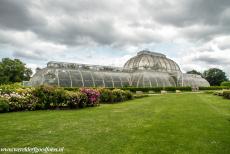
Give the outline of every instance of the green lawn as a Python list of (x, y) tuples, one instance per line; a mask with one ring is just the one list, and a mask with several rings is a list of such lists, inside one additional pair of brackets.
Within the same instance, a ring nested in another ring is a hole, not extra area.
[(230, 100), (226, 100), (219, 97), (206, 94), (168, 94), (166, 95), (160, 95), (129, 101), (124, 103), (108, 105), (102, 105), (98, 107), (79, 110), (45, 111), (41, 111), (23, 112), (0, 114), (0, 147), (65, 147), (64, 152), (68, 154), (87, 153), (124, 153), (129, 154), (137, 153), (190, 154), (197, 154), (201, 153), (206, 154), (230, 154)]

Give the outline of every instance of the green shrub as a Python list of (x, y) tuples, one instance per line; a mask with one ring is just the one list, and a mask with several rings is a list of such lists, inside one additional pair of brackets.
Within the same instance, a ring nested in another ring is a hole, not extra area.
[(66, 91), (66, 96), (67, 106), (71, 108), (71, 109), (76, 108), (83, 108), (87, 106), (88, 99), (86, 94), (84, 94), (80, 92), (78, 92), (68, 91), (67, 93)]
[(125, 96), (126, 100), (130, 100), (133, 99), (133, 95), (130, 91), (126, 90), (128, 91), (125, 91)]
[(190, 87), (176, 87), (176, 90), (185, 91), (192, 91), (192, 88)]
[(110, 89), (102, 88), (100, 90), (99, 88), (100, 96), (100, 102), (106, 102), (107, 103), (112, 102), (113, 97), (112, 96), (112, 91)]
[(130, 91), (134, 93), (137, 91), (147, 92), (150, 91), (159, 92), (164, 89), (162, 88), (164, 87), (148, 87), (144, 88), (132, 87), (123, 87), (125, 88), (121, 88), (121, 90), (126, 90)]
[(0, 94), (9, 94), (15, 92), (16, 92), (17, 89), (22, 88), (23, 88), (21, 84), (22, 83), (13, 83), (15, 84), (10, 84), (0, 85)]
[(167, 87), (163, 88), (165, 91), (169, 91), (174, 92), (178, 89), (175, 89), (178, 87)]
[[(41, 85), (43, 86), (36, 87), (34, 91), (33, 90), (33, 95), (38, 98), (38, 106), (36, 106), (40, 109), (49, 109), (55, 107), (53, 106), (57, 106), (57, 93), (58, 93), (55, 87), (46, 85)], [(58, 102), (61, 103), (63, 102)]]
[(146, 93), (150, 91), (152, 91), (158, 93), (163, 90), (175, 92), (176, 90), (185, 91), (190, 91), (192, 90), (191, 87), (148, 87), (144, 88), (130, 87), (125, 87), (120, 89), (124, 90), (128, 90), (134, 93), (137, 91), (141, 91)]
[(223, 97), (227, 99), (230, 99), (230, 90), (225, 90), (227, 91), (223, 91)]
[(124, 101), (124, 94), (123, 93), (124, 91), (120, 89), (115, 89), (113, 90), (112, 91), (112, 102), (120, 102)]
[(226, 82), (222, 82), (221, 85), (221, 86), (230, 87), (230, 82), (224, 81)]
[(112, 102), (120, 102), (132, 99), (133, 97), (132, 93), (130, 91), (126, 91), (119, 89), (116, 89), (112, 90)]
[(101, 88), (100, 90), (99, 88), (100, 96), (100, 102), (107, 103), (121, 102), (124, 101), (133, 99), (133, 95), (130, 91), (126, 90), (126, 91), (119, 89), (112, 89), (111, 91), (111, 88)]
[(229, 87), (223, 86), (211, 86), (209, 87), (199, 87), (199, 90), (218, 90), (229, 89)]
[(213, 95), (222, 96), (223, 96), (223, 91), (222, 90), (220, 91), (215, 91), (214, 90)]
[(50, 104), (51, 108), (60, 108), (66, 106), (66, 91), (62, 88), (56, 88), (54, 91), (54, 96), (53, 94), (54, 99), (53, 97), (53, 102)]
[(79, 91), (79, 88), (77, 87), (64, 87), (64, 90), (71, 91)]
[(0, 99), (0, 113), (10, 112), (9, 111), (9, 101), (5, 99)]

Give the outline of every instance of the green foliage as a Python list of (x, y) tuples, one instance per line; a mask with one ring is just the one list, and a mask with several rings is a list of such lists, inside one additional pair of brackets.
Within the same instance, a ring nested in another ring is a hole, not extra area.
[(147, 92), (150, 91), (159, 92), (165, 88), (161, 87), (154, 87), (152, 88), (148, 87), (144, 88), (132, 87), (128, 87), (124, 88), (120, 88), (123, 90), (128, 90), (135, 93), (137, 91)]
[(116, 89), (112, 90), (112, 102), (120, 102), (128, 100), (133, 98), (131, 93), (129, 91), (125, 91), (120, 89)]
[(130, 91), (126, 91), (119, 89), (115, 89), (111, 90), (106, 88), (101, 88), (100, 90), (99, 88), (100, 96), (100, 102), (107, 103), (121, 102), (124, 101), (133, 99), (133, 95)]
[(176, 90), (185, 91), (191, 91), (191, 87), (149, 87), (143, 88), (131, 87), (127, 87), (125, 88), (121, 88), (122, 90), (126, 90), (136, 93), (134, 92), (139, 91), (146, 92), (146, 93), (150, 91), (156, 92), (156, 93), (161, 91), (162, 90), (170, 91), (175, 92)]
[(9, 94), (17, 91), (17, 89), (19, 89), (23, 88), (21, 84), (22, 83), (15, 83), (13, 84), (8, 84), (0, 85), (0, 94)]
[(54, 104), (56, 105), (57, 100), (55, 96), (56, 93), (55, 88), (56, 87), (45, 85), (44, 85), (37, 87), (33, 92), (34, 96), (38, 98), (38, 102), (39, 106), (38, 104), (39, 109), (47, 109), (51, 108), (51, 105)]
[(211, 86), (209, 87), (199, 87), (199, 90), (218, 90), (227, 89), (230, 87), (220, 86)]
[(76, 87), (64, 87), (64, 90), (71, 91), (79, 91), (80, 88)]
[(18, 82), (22, 82), (24, 80), (29, 80), (31, 75), (32, 75), (32, 70), (26, 67), (26, 65), (18, 59), (14, 59), (14, 60), (7, 58), (3, 58), (1, 62), (0, 63), (0, 84), (13, 83)]
[(66, 92), (66, 99), (68, 107), (72, 108), (70, 109), (79, 108), (83, 108), (87, 106), (88, 99), (86, 94), (84, 94), (80, 92), (75, 92), (70, 91)]
[(226, 81), (225, 81), (221, 83), (221, 86), (230, 87), (230, 82)]
[(131, 92), (118, 89), (113, 90), (101, 88), (102, 89), (84, 88), (80, 89), (80, 91), (68, 91), (63, 88), (46, 85), (39, 86), (35, 88), (24, 88), (15, 84), (10, 85), (1, 85), (2, 90), (0, 92), (0, 98), (4, 98), (8, 101), (9, 111), (18, 111), (46, 109), (50, 109), (77, 108), (82, 108), (91, 106), (95, 106), (99, 105), (99, 100), (108, 103), (119, 102), (132, 99), (133, 97)]
[(9, 101), (5, 99), (0, 99), (0, 113), (9, 112)]
[(100, 101), (103, 102), (112, 102), (113, 97), (112, 96), (112, 91), (110, 89), (102, 88), (100, 90), (99, 88), (100, 96)]
[(203, 75), (205, 79), (209, 82), (211, 86), (220, 86), (221, 83), (225, 81), (229, 81), (228, 80), (226, 76), (225, 72), (224, 72), (221, 70), (217, 68), (212, 68), (210, 69), (205, 71)]
[(213, 94), (219, 96), (223, 96), (223, 90), (219, 91), (214, 91)]
[(135, 99), (147, 97), (150, 95), (144, 94), (137, 94), (133, 95), (133, 98)]
[(196, 74), (202, 76), (202, 73), (195, 70), (190, 70), (192, 71), (188, 71), (187, 74)]
[(223, 91), (223, 97), (227, 99), (230, 99), (230, 90), (225, 90), (227, 91)]

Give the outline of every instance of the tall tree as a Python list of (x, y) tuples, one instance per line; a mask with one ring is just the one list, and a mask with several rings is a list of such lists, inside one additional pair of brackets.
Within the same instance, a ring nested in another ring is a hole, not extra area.
[(0, 63), (0, 84), (14, 82), (20, 82), (24, 80), (29, 80), (31, 75), (32, 75), (32, 71), (31, 69), (26, 67), (25, 64), (18, 59), (15, 59), (13, 60), (9, 58), (3, 58), (1, 62)]
[(205, 79), (209, 82), (211, 86), (220, 86), (220, 84), (224, 81), (228, 81), (228, 77), (227, 79), (225, 72), (217, 68), (211, 68), (211, 69), (204, 71), (203, 75)]
[(187, 74), (196, 74), (202, 76), (202, 73), (199, 72), (195, 70), (190, 70), (192, 71), (188, 71)]

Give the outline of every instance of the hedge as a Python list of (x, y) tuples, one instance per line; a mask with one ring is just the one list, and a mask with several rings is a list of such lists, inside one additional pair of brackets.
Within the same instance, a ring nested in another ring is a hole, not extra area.
[(224, 81), (226, 82), (222, 82), (221, 85), (221, 86), (230, 87), (230, 82)]
[(131, 87), (127, 87), (125, 88), (120, 88), (123, 90), (128, 90), (132, 92), (140, 91), (145, 92), (153, 91), (156, 92), (160, 92), (162, 90), (170, 91), (175, 92), (176, 90), (185, 91), (190, 91), (192, 90), (191, 87), (151, 87), (141, 88)]
[(229, 87), (223, 86), (211, 86), (209, 87), (199, 87), (199, 90), (218, 90), (229, 89)]

